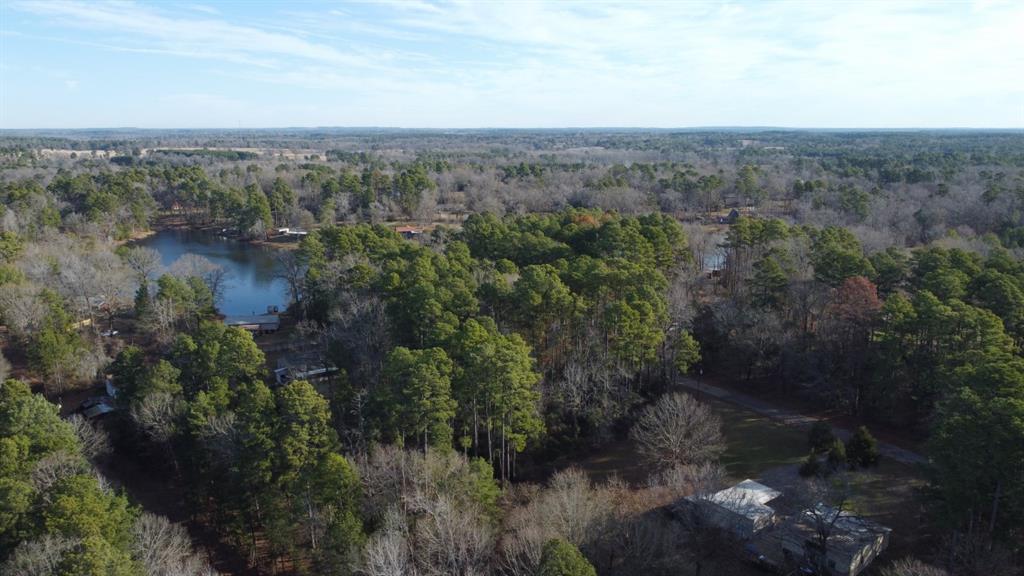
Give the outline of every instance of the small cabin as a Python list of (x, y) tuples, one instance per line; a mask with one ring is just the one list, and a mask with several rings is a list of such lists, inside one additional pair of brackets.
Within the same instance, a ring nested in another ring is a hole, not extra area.
[(417, 237), (422, 234), (422, 230), (415, 227), (409, 226), (397, 226), (394, 231), (403, 237), (403, 238), (408, 239), (413, 239)]
[(740, 216), (740, 211), (736, 208), (732, 208), (727, 216), (719, 217), (718, 223), (723, 224), (731, 224), (735, 223)]

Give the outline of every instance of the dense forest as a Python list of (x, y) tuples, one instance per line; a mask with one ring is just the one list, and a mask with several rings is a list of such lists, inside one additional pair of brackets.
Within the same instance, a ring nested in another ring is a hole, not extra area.
[[(800, 450), (802, 495), (812, 516), (821, 504), (863, 512), (851, 493), (836, 493), (879, 467), (880, 441), (920, 456), (910, 475), (921, 480), (910, 507), (920, 533), (870, 569), (884, 575), (1020, 575), (1024, 549), (1024, 134), (1018, 131), (400, 131), (396, 130), (126, 131), (0, 133), (0, 383), (0, 572), (21, 575), (359, 574), (364, 575), (745, 574), (743, 544), (676, 505), (682, 498), (706, 495), (744, 477), (730, 454), (746, 441), (692, 384), (703, 381), (857, 430), (848, 438), (816, 424)], [(200, 255), (163, 267), (159, 254), (132, 241), (165, 228), (186, 228), (273, 247), (291, 301), (278, 342), (337, 370), (316, 379), (275, 380), (270, 338), (223, 324), (218, 309), (230, 276)], [(136, 477), (117, 477), (126, 459), (182, 496), (181, 522), (171, 522), (132, 498)], [(582, 462), (623, 444), (640, 479), (591, 474)], [(118, 388), (111, 414), (91, 422), (74, 411), (107, 378)], [(818, 524), (821, 549), (828, 550), (834, 517)]]

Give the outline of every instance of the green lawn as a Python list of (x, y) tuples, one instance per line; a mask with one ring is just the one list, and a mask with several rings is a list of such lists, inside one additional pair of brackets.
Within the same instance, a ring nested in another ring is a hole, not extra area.
[[(711, 398), (704, 397), (700, 399), (709, 404), (722, 419), (727, 448), (721, 460), (726, 467), (729, 475), (739, 480), (758, 477), (765, 470), (801, 462), (807, 452), (806, 433), (785, 426), (757, 413)], [(601, 480), (616, 475), (636, 484), (644, 483), (651, 470), (644, 464), (631, 440), (620, 440), (606, 445), (594, 453), (575, 459), (571, 462), (587, 471), (593, 478)], [(563, 461), (557, 468), (565, 467), (568, 463)]]
[(709, 398), (701, 398), (710, 405), (722, 419), (727, 445), (722, 461), (730, 475), (739, 479), (756, 477), (766, 470), (775, 467), (800, 463), (807, 453), (807, 441), (805, 432), (784, 425), (749, 410)]
[(934, 548), (935, 535), (932, 520), (926, 512), (920, 492), (927, 483), (924, 473), (920, 467), (883, 459), (877, 467), (858, 471), (850, 475), (852, 494), (852, 506), (856, 512), (893, 530), (889, 549), (885, 554), (889, 560), (910, 554), (919, 556), (931, 552)]

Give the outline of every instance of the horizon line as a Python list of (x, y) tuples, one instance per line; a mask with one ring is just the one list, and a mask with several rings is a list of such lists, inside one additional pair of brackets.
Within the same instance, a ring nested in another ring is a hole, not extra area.
[(60, 127), (0, 128), (0, 132), (28, 132), (145, 131), (259, 131), (282, 130), (302, 131), (317, 130), (348, 130), (437, 131), (562, 131), (571, 130), (594, 131), (698, 131), (724, 130), (731, 131), (746, 130), (769, 131), (856, 131), (871, 132), (894, 131), (1024, 131), (1024, 126), (995, 127), (973, 126), (939, 126), (935, 127), (913, 126), (882, 127), (874, 126), (857, 127), (853, 126), (803, 126), (743, 125), (709, 125), (658, 127), (646, 126), (587, 126), (519, 127), (495, 126), (461, 127), (436, 127), (332, 125), (316, 126), (268, 126), (246, 127), (205, 126), (189, 127), (146, 127), (128, 126)]

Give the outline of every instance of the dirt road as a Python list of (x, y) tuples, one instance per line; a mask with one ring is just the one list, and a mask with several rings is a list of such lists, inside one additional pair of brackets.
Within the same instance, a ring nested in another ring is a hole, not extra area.
[[(773, 419), (787, 425), (803, 429), (808, 428), (821, 419), (817, 417), (809, 416), (790, 410), (771, 405), (763, 400), (742, 393), (730, 391), (723, 388), (688, 378), (681, 378), (678, 383), (683, 387), (709, 395), (725, 402), (738, 405)], [(879, 442), (879, 448), (882, 455), (902, 463), (911, 464), (923, 464), (928, 462), (926, 457), (918, 453), (884, 442)], [(844, 441), (851, 436), (851, 431), (840, 427), (833, 427), (834, 434)]]

